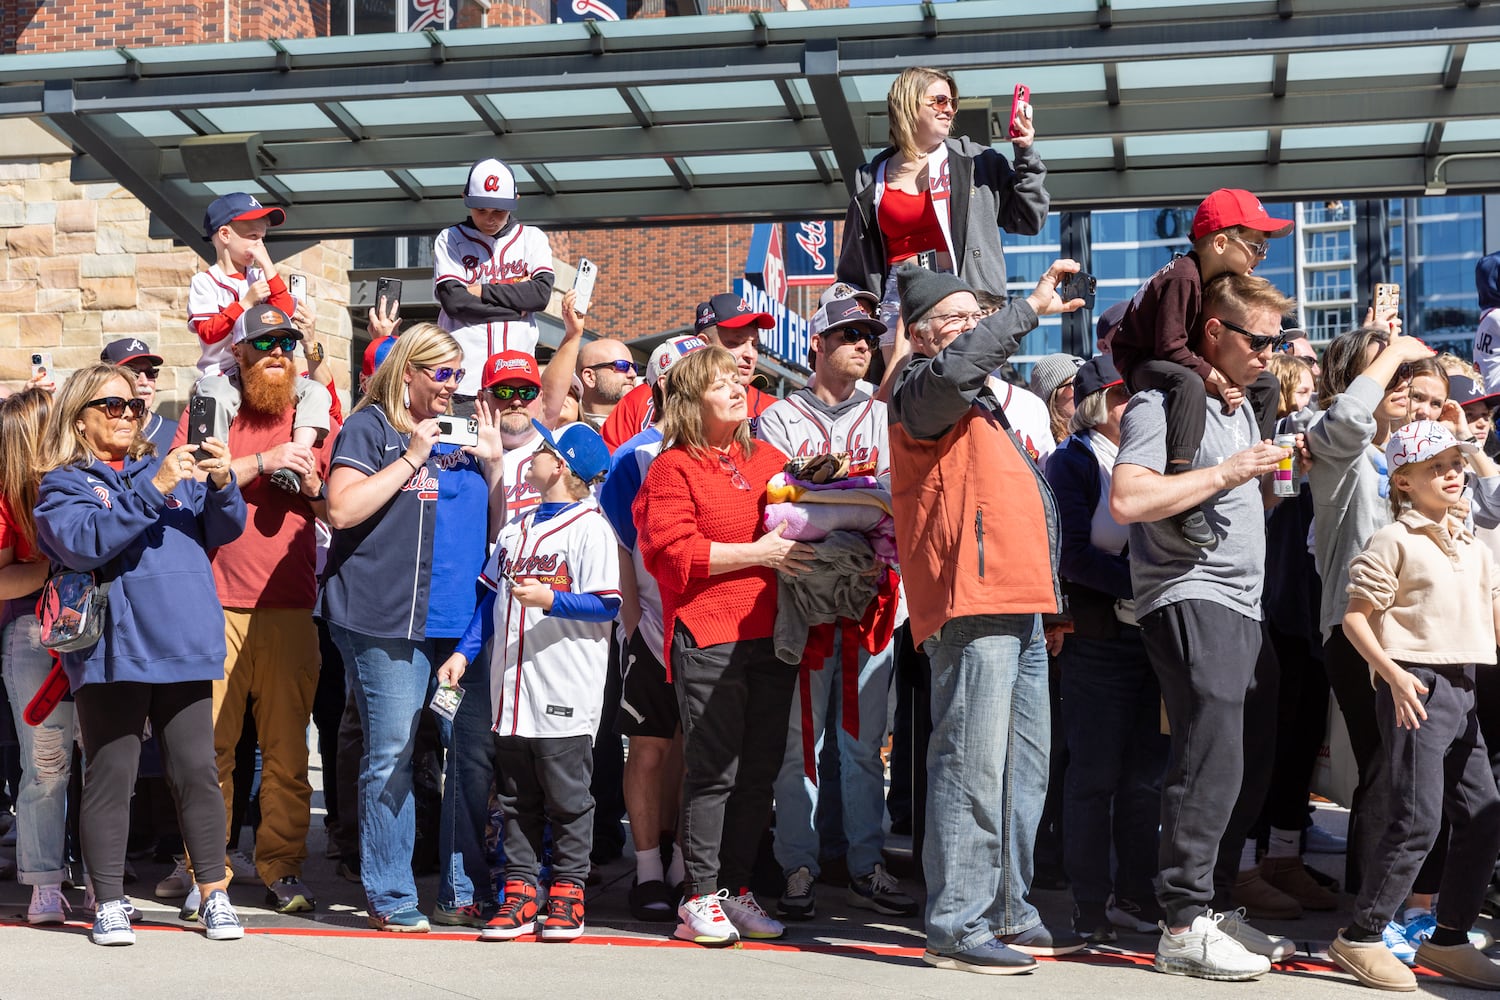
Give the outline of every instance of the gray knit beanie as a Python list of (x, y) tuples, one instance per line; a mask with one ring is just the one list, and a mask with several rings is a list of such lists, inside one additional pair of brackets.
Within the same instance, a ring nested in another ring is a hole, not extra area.
[(1029, 387), (1031, 392), (1049, 405), (1056, 390), (1075, 377), (1080, 366), (1084, 363), (1083, 359), (1064, 353), (1057, 353), (1044, 356), (1036, 361), (1030, 374)]
[(955, 275), (933, 271), (908, 261), (897, 273), (898, 286), (902, 318), (909, 327), (928, 313), (938, 302), (957, 292), (973, 290)]

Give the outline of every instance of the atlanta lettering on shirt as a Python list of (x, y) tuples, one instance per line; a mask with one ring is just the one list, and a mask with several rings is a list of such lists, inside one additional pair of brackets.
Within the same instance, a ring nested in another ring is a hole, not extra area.
[(424, 465), (413, 473), (402, 488), (400, 492), (417, 491), (421, 500), (429, 500), (436, 501), (439, 497), (439, 482)]

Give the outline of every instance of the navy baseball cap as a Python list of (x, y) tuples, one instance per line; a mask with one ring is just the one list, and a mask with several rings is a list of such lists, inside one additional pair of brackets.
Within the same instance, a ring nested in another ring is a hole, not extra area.
[(775, 320), (769, 313), (753, 312), (745, 301), (733, 293), (722, 293), (712, 297), (709, 301), (699, 304), (695, 313), (695, 333), (701, 333), (716, 326), (735, 328), (751, 325), (764, 329), (774, 328)]
[(608, 471), (610, 460), (608, 449), (599, 433), (585, 423), (576, 422), (565, 425), (554, 434), (540, 421), (533, 419), (532, 424), (542, 437), (546, 446), (560, 457), (569, 470), (586, 483), (591, 484), (602, 477)]
[(151, 351), (144, 342), (136, 338), (123, 338), (112, 341), (101, 350), (100, 361), (116, 365), (123, 365), (133, 360), (145, 359), (153, 366), (162, 366), (164, 358)]
[(888, 327), (882, 321), (866, 312), (858, 300), (850, 298), (832, 300), (819, 307), (810, 322), (810, 330), (813, 335), (819, 335), (829, 331), (841, 329), (857, 329), (873, 336), (883, 335)]
[(1096, 326), (1096, 342), (1103, 344), (1107, 344), (1122, 321), (1128, 306), (1129, 302), (1119, 302), (1104, 310), (1097, 319)]
[(1491, 408), (1500, 403), (1500, 393), (1489, 393), (1482, 381), (1478, 382), (1464, 375), (1450, 375), (1448, 379), (1449, 387), (1449, 398), (1463, 406), (1479, 403), (1485, 404)]
[(235, 192), (218, 198), (209, 205), (204, 216), (205, 237), (210, 239), (223, 226), (235, 221), (266, 218), (270, 226), (279, 226), (285, 222), (286, 212), (278, 207), (263, 207), (255, 197), (247, 193)]
[(1123, 383), (1123, 379), (1112, 362), (1112, 357), (1106, 353), (1092, 357), (1080, 366), (1074, 379), (1074, 399), (1080, 402), (1095, 393)]

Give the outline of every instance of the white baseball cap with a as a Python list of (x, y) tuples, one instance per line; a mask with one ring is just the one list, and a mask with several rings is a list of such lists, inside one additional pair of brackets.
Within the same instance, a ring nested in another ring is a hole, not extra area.
[(647, 385), (654, 385), (681, 357), (710, 345), (698, 335), (685, 335), (669, 339), (657, 347), (650, 357), (646, 372)]
[(519, 203), (513, 171), (498, 159), (491, 158), (478, 161), (470, 169), (464, 197), (464, 207), (513, 211)]

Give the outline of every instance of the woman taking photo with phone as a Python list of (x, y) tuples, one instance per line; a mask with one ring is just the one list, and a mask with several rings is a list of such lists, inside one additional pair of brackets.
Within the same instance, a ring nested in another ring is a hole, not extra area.
[(91, 940), (104, 946), (135, 943), (122, 883), (130, 805), (146, 724), (157, 735), (200, 891), (199, 918), (210, 940), (230, 940), (244, 935), (226, 891), (224, 836), (227, 823), (214, 752), (212, 681), (222, 678), (225, 656), (224, 619), (206, 549), (229, 543), (243, 533), (246, 511), (223, 441), (205, 440), (201, 459), (190, 444), (173, 450), (158, 464), (153, 447), (140, 433), (146, 405), (134, 393), (134, 375), (128, 369), (102, 364), (74, 371), (59, 391), (37, 464), (42, 476), (35, 514), (38, 547), (60, 569), (92, 574), (97, 586), (109, 586), (101, 636), (92, 647), (59, 654), (71, 688), (86, 764), (80, 824), (83, 857), (97, 902)]

